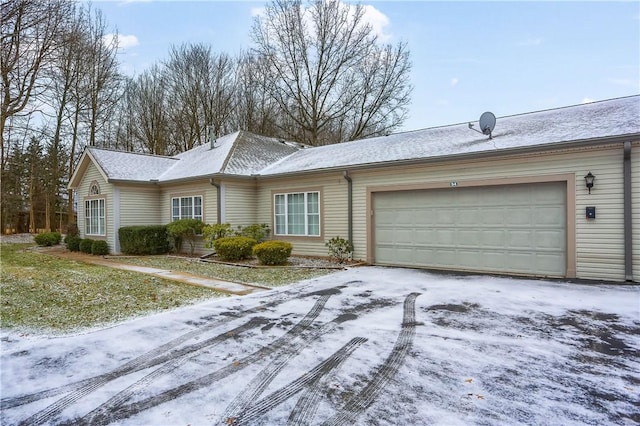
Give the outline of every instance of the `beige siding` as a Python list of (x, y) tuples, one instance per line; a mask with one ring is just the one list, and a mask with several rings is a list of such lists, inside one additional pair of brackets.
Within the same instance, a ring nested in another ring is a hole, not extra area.
[(632, 144), (631, 159), (632, 181), (632, 236), (633, 280), (636, 282), (640, 282), (640, 142)]
[[(114, 196), (114, 186), (107, 182), (94, 164), (90, 163), (84, 175), (81, 183), (76, 190), (78, 225), (80, 232), (81, 238), (104, 239), (107, 241), (110, 250), (114, 252), (116, 245), (114, 223), (114, 208), (113, 204)], [(85, 234), (85, 212), (84, 203), (86, 199), (93, 198), (100, 198), (105, 197), (105, 217), (106, 235), (102, 237), (92, 235), (87, 237)], [(89, 197), (89, 189), (93, 181), (97, 182), (100, 188), (100, 196)]]
[(155, 225), (164, 224), (161, 220), (161, 194), (158, 186), (134, 186), (132, 187), (120, 187), (120, 227), (144, 225)]
[(298, 255), (327, 256), (326, 241), (336, 236), (347, 238), (348, 231), (347, 220), (347, 183), (340, 173), (331, 173), (308, 178), (278, 179), (260, 180), (257, 201), (258, 199), (257, 223), (269, 223), (270, 229), (274, 230), (273, 205), (273, 192), (284, 193), (313, 190), (319, 190), (321, 194), (321, 237), (276, 237), (291, 242), (293, 246), (293, 253)]
[[(354, 241), (356, 258), (365, 258), (367, 253), (367, 188), (391, 185), (440, 183), (446, 187), (450, 181), (456, 181), (460, 187), (477, 180), (506, 179), (515, 177), (538, 176), (570, 173), (575, 175), (575, 181), (576, 277), (588, 279), (607, 279), (619, 281), (624, 279), (623, 251), (622, 180), (622, 144), (612, 148), (596, 148), (558, 152), (551, 155), (540, 154), (489, 160), (445, 162), (411, 167), (379, 169), (373, 172), (352, 171), (354, 186)], [(595, 186), (589, 196), (582, 177), (589, 171), (596, 175)], [(597, 206), (597, 220), (586, 221), (585, 206)]]
[(255, 181), (232, 182), (223, 182), (224, 205), (222, 217), (222, 222), (229, 223), (235, 229), (239, 226), (245, 226), (258, 223), (256, 199), (257, 193)]

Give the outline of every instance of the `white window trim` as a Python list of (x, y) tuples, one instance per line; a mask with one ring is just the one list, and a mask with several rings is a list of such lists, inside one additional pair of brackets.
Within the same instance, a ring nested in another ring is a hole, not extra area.
[[(84, 216), (85, 222), (84, 227), (85, 235), (98, 236), (106, 236), (106, 198), (91, 198), (84, 200)], [(97, 229), (91, 229), (92, 218), (91, 213), (91, 204), (95, 202), (97, 203), (98, 216), (97, 218), (98, 222)], [(100, 211), (102, 213), (100, 216)]]
[[(204, 197), (201, 195), (191, 195), (187, 196), (176, 196), (171, 198), (171, 221), (174, 221), (184, 219), (198, 219), (204, 222)], [(190, 217), (182, 217), (182, 200), (187, 198), (191, 199), (191, 213)], [(201, 214), (198, 216), (195, 215), (195, 201), (196, 197), (200, 199), (200, 204)], [(178, 208), (179, 214), (177, 218), (174, 214), (174, 200), (178, 200)]]
[[(322, 236), (322, 231), (321, 226), (322, 224), (320, 207), (321, 205), (321, 196), (320, 191), (300, 191), (284, 193), (273, 193), (273, 212), (274, 216), (273, 218), (274, 224), (273, 229), (274, 235), (283, 236), (295, 236), (318, 237)], [(288, 198), (290, 195), (304, 194), (304, 234), (292, 234), (288, 233), (288, 204), (289, 206)], [(317, 194), (318, 202), (318, 234), (309, 234), (309, 218), (310, 214), (308, 211), (308, 194)], [(284, 214), (278, 216), (284, 216), (284, 225), (285, 233), (278, 233), (276, 214), (276, 198), (279, 196), (284, 196)]]

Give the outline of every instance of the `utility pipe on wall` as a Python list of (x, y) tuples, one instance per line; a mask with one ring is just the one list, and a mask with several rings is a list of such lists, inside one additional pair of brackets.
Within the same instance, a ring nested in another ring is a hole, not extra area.
[(624, 231), (624, 254), (625, 276), (625, 281), (633, 281), (632, 248), (632, 225), (631, 184), (631, 142), (624, 142), (623, 169), (623, 193)]
[(216, 183), (214, 178), (210, 178), (209, 183), (216, 188), (217, 196), (217, 224), (221, 224), (221, 211), (222, 213), (221, 204), (221, 185), (220, 183)]
[(343, 178), (347, 181), (348, 189), (348, 237), (349, 245), (350, 243), (353, 251), (353, 224), (352, 201), (352, 179), (349, 174), (348, 170), (343, 173)]

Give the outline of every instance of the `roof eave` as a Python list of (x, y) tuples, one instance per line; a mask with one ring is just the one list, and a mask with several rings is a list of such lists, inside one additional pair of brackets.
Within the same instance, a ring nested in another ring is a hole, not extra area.
[(232, 174), (228, 173), (218, 172), (204, 175), (187, 177), (165, 180), (161, 180), (156, 183), (164, 185), (167, 184), (173, 184), (187, 182), (191, 182), (195, 180), (204, 180), (214, 178), (228, 178), (250, 180), (256, 179), (256, 175), (251, 174), (251, 175)]

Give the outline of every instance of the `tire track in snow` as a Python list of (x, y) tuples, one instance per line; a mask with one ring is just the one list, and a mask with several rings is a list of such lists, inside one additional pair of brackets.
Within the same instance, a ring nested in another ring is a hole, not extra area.
[(315, 296), (339, 294), (346, 285), (341, 285), (307, 293), (293, 297), (289, 297), (294, 291), (283, 292), (279, 298), (268, 303), (230, 315), (223, 319), (219, 319), (212, 323), (186, 333), (140, 356), (133, 359), (108, 373), (60, 386), (21, 396), (0, 399), (0, 409), (5, 410), (24, 405), (64, 393), (73, 391), (89, 385), (95, 381), (105, 380), (110, 381), (118, 378), (123, 375), (138, 371), (149, 366), (149, 361), (179, 346), (185, 342), (232, 321), (246, 316), (264, 311), (270, 308), (276, 307), (285, 302)]
[(78, 424), (101, 424), (100, 419), (105, 417), (108, 412), (118, 406), (131, 399), (136, 395), (144, 391), (152, 382), (178, 368), (188, 360), (200, 354), (202, 350), (211, 348), (223, 342), (259, 325), (263, 325), (267, 321), (259, 321), (256, 319), (251, 319), (243, 325), (188, 348), (189, 350), (181, 350), (179, 355), (167, 354), (161, 362), (165, 362), (162, 366), (151, 372), (119, 393), (115, 395), (82, 418), (75, 421)]
[(402, 328), (394, 346), (390, 354), (387, 358), (384, 363), (377, 368), (372, 378), (366, 386), (357, 394), (351, 398), (339, 412), (325, 421), (322, 426), (340, 426), (348, 424), (353, 424), (358, 415), (364, 411), (373, 403), (384, 387), (397, 373), (412, 345), (416, 327), (418, 324), (415, 320), (415, 300), (420, 293), (411, 293), (406, 298), (404, 303)]
[(317, 340), (320, 336), (331, 333), (343, 322), (357, 318), (350, 314), (344, 314), (325, 324), (318, 329), (307, 332), (298, 336), (290, 342), (290, 346), (278, 352), (269, 364), (253, 379), (248, 383), (245, 387), (227, 407), (222, 417), (224, 419), (232, 419), (240, 417), (241, 413), (245, 411), (249, 405), (259, 397), (267, 386), (273, 381), (284, 367), (289, 363), (291, 359), (300, 354), (308, 345)]
[[(240, 417), (227, 419), (226, 424), (241, 425), (250, 424), (255, 420), (306, 388), (317, 389), (320, 381), (329, 378), (335, 370), (339, 369), (342, 365), (360, 345), (369, 340), (361, 337), (355, 337), (324, 361), (292, 382), (267, 396), (249, 407), (242, 413)], [(294, 411), (301, 420), (298, 424), (302, 424), (307, 419), (311, 419), (315, 413), (315, 394), (319, 395), (319, 392), (312, 392), (313, 395), (309, 395), (308, 403)]]
[[(286, 333), (268, 346), (263, 347), (255, 352), (214, 372), (171, 389), (145, 399), (115, 408), (103, 418), (98, 419), (97, 424), (105, 424), (128, 418), (143, 411), (154, 407), (217, 382), (241, 370), (247, 366), (286, 346), (298, 335), (308, 328), (317, 317), (323, 309), (327, 301), (332, 294), (326, 294), (321, 296), (305, 317)], [(70, 424), (78, 424), (75, 420)]]
[(20, 425), (30, 426), (43, 424), (69, 406), (113, 380), (128, 374), (169, 361), (177, 357), (182, 357), (235, 336), (240, 333), (253, 328), (263, 325), (267, 322), (264, 318), (252, 318), (244, 324), (240, 326), (209, 339), (180, 349), (173, 353), (166, 354), (156, 358), (146, 359), (144, 363), (136, 364), (135, 369), (128, 371), (117, 371), (117, 374), (108, 374), (98, 377), (59, 399), (55, 402), (20, 423)]

